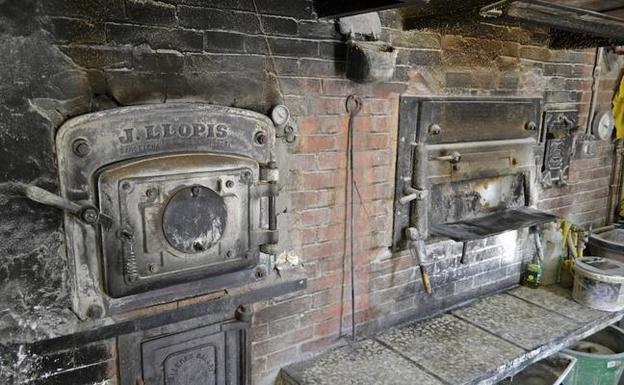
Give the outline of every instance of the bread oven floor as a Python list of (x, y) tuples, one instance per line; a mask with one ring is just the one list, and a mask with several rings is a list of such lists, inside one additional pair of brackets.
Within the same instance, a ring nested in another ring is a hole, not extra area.
[(579, 304), (572, 300), (570, 291), (556, 286), (534, 289), (518, 287), (507, 292), (486, 297), (465, 306), (424, 321), (417, 321), (393, 328), (377, 336), (338, 348), (313, 359), (289, 366), (281, 370), (280, 378), (281, 384), (315, 385), (345, 383), (362, 385), (387, 384), (453, 385), (458, 384), (493, 384), (522, 370), (532, 364), (618, 321), (624, 316), (624, 312), (610, 313), (595, 310)]

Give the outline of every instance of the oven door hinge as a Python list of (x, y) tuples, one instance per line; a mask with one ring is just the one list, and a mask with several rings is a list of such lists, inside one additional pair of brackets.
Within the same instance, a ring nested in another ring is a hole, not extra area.
[(277, 183), (273, 182), (261, 182), (258, 184), (253, 186), (252, 195), (255, 198), (268, 198), (268, 228), (257, 230), (252, 235), (254, 244), (260, 245), (261, 251), (268, 254), (276, 254), (277, 250), (277, 245), (279, 241), (279, 232), (277, 229), (277, 218), (276, 199), (279, 194), (279, 187)]

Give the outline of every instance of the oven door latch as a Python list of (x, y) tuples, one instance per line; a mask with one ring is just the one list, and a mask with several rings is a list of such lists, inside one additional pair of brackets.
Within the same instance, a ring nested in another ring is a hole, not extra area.
[(407, 186), (403, 191), (403, 196), (398, 200), (402, 204), (406, 204), (414, 200), (422, 200), (426, 198), (427, 196), (427, 190), (422, 189), (418, 189), (411, 187)]
[(91, 225), (99, 224), (106, 229), (110, 229), (113, 223), (112, 219), (106, 215), (101, 213), (96, 207), (88, 203), (79, 203), (71, 201), (58, 195), (39, 187), (31, 185), (26, 185), (21, 188), (22, 194), (27, 198), (38, 203), (60, 209), (69, 213), (75, 216), (85, 223)]

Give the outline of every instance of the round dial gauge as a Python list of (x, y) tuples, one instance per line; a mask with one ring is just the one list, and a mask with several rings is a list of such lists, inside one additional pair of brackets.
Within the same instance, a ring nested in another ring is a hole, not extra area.
[(611, 111), (603, 111), (597, 113), (592, 124), (592, 134), (601, 140), (605, 140), (610, 138), (614, 127), (614, 120), (613, 115)]
[(271, 118), (276, 126), (284, 126), (289, 121), (290, 117), (290, 112), (288, 108), (284, 105), (276, 105), (271, 112)]

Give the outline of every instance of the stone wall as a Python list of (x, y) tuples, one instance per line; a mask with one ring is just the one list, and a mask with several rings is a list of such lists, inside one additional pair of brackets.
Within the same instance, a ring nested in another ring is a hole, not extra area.
[[(316, 20), (310, 0), (45, 0), (6, 0), (0, 10), (0, 94), (4, 102), (0, 107), (0, 183), (10, 198), (9, 182), (34, 183), (53, 190), (58, 185), (53, 146), (54, 131), (69, 117), (118, 106), (179, 101), (197, 101), (241, 107), (265, 113), (275, 104), (284, 103), (291, 109), (299, 124), (299, 137), (293, 145), (281, 144), (282, 204), (288, 211), (279, 217), (281, 227), (290, 229), (283, 246), (302, 259), (308, 278), (307, 291), (256, 305), (253, 332), (253, 371), (255, 384), (271, 384), (280, 367), (316, 354), (339, 343), (339, 336), (350, 333), (349, 266), (344, 256), (347, 116), (344, 105), (346, 96), (357, 93), (365, 103), (355, 122), (356, 238), (356, 317), (358, 333), (366, 334), (409, 318), (424, 317), (471, 298), (518, 283), (522, 260), (532, 257), (532, 248), (524, 230), (470, 244), (468, 265), (459, 265), (460, 245), (448, 240), (428, 245), (434, 295), (425, 294), (411, 254), (390, 253), (399, 95), (486, 95), (543, 97), (547, 108), (575, 109), (582, 124), (586, 121), (595, 51), (549, 51), (545, 31), (487, 25), (456, 27), (433, 31), (403, 31), (398, 11), (382, 12), (383, 39), (399, 49), (396, 76), (389, 82), (362, 86), (345, 78), (345, 45), (332, 20)], [(44, 352), (30, 351), (25, 343), (45, 338), (46, 328), (63, 327), (55, 324), (51, 315), (70, 312), (63, 247), (62, 222), (58, 211), (19, 199), (3, 198), (0, 218), (3, 240), (0, 250), (0, 332), (1, 354), (0, 383), (73, 384), (115, 383), (114, 340), (92, 345), (96, 354), (83, 354), (84, 346), (56, 353), (53, 346)], [(583, 224), (601, 225), (605, 215), (613, 146), (601, 142), (596, 158), (573, 161), (570, 186), (541, 191), (539, 206)], [(614, 84), (603, 82), (603, 108)]]

